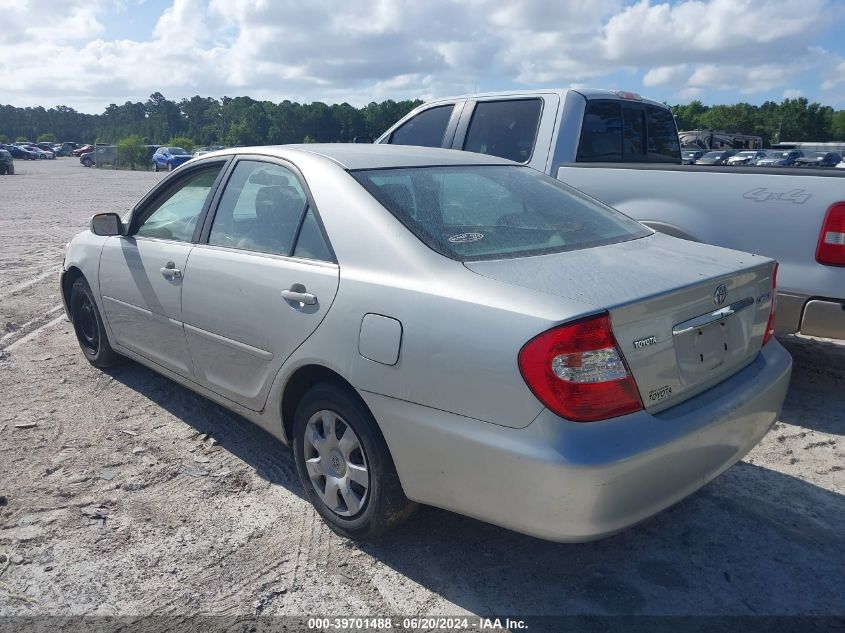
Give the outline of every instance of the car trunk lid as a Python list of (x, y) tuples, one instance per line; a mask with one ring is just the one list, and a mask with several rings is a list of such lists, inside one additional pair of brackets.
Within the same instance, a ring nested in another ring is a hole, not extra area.
[(679, 403), (719, 383), (751, 362), (760, 350), (769, 317), (774, 261), (768, 258), (713, 246), (683, 241), (660, 234), (606, 246), (548, 255), (501, 260), (466, 262), (466, 267), (478, 274), (511, 284), (588, 303), (609, 312), (614, 334), (636, 382), (646, 410), (656, 412)]

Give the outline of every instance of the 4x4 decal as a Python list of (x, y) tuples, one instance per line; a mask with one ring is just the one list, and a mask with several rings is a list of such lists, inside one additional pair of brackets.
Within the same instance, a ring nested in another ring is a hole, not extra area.
[(788, 202), (796, 204), (803, 204), (809, 200), (813, 195), (802, 189), (794, 189), (787, 192), (776, 192), (760, 187), (749, 191), (743, 194), (743, 198), (761, 202), (773, 201)]

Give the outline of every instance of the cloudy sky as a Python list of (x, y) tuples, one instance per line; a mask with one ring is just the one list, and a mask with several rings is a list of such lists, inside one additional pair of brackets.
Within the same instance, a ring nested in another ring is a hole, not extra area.
[(845, 103), (845, 0), (295, 0), (16, 0), (2, 9), (3, 36), (0, 40), (0, 103), (24, 106), (65, 104), (86, 112), (100, 112), (110, 103), (145, 100), (155, 90), (174, 100), (199, 93), (204, 96), (243, 95), (272, 100), (347, 102), (359, 106), (374, 100), (435, 97), (459, 93), (517, 88), (586, 86), (639, 91), (648, 97), (679, 104), (697, 98), (707, 103), (760, 102), (802, 95), (842, 110)]

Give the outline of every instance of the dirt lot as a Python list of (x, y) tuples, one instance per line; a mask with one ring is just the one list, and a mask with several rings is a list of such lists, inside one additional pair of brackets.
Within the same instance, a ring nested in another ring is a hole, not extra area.
[(697, 494), (639, 526), (604, 541), (582, 545), (553, 545), (437, 509), (422, 508), (408, 525), (379, 544), (360, 545), (342, 540), (324, 527), (302, 495), (290, 452), (242, 419), (132, 362), (104, 373), (87, 365), (58, 306), (57, 277), (65, 244), (96, 211), (124, 211), (162, 176), (158, 174), (90, 170), (67, 158), (53, 161), (17, 162), (18, 175), (0, 178), (0, 496), (0, 550), (11, 562), (0, 564), (0, 614), (460, 614), (729, 614), (734, 615), (845, 614), (845, 437), (845, 344), (795, 337), (781, 339), (795, 358), (793, 382), (780, 423), (747, 458)]

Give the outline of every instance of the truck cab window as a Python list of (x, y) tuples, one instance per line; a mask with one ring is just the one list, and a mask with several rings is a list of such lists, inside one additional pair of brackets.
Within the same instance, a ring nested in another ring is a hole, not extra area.
[(674, 118), (670, 110), (640, 102), (609, 100), (590, 100), (586, 107), (576, 161), (581, 162), (630, 162), (647, 163), (651, 162), (680, 163), (680, 147)]
[(475, 107), (463, 148), (466, 151), (492, 155), (522, 163), (528, 162), (532, 154), (538, 128), (542, 104), (541, 99), (521, 99), (519, 100), (489, 101), (478, 102)]
[(593, 100), (588, 102), (583, 121), (580, 141), (576, 161), (581, 162), (620, 162), (622, 158), (622, 128), (621, 109), (617, 101), (611, 101)]
[(423, 111), (409, 120), (394, 131), (389, 140), (390, 144), (432, 147), (441, 147), (450, 117), (454, 108), (454, 104), (434, 107)]

